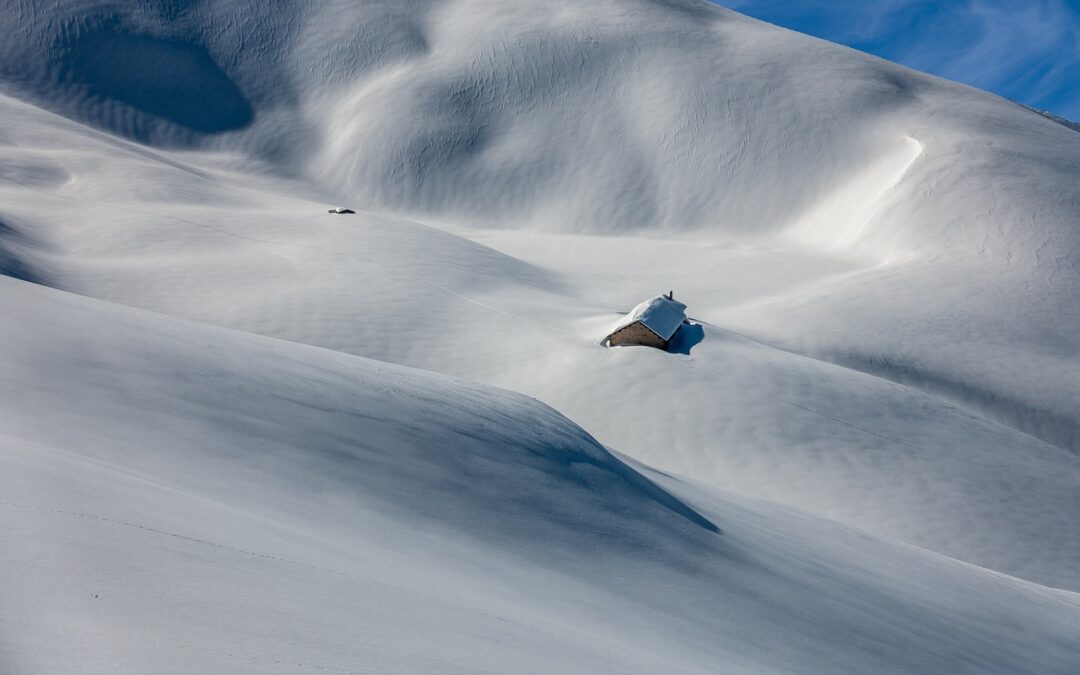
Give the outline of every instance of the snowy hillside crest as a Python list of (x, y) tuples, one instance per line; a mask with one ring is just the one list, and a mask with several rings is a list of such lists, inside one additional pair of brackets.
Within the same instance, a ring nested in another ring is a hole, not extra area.
[[(693, 0), (356, 0), (210, 1), (14, 0), (0, 14), (0, 529), (0, 673), (211, 672), (833, 673), (1076, 673), (1080, 616), (1080, 136), (1071, 127), (1008, 101)], [(613, 329), (632, 324), (657, 348), (603, 348)]]

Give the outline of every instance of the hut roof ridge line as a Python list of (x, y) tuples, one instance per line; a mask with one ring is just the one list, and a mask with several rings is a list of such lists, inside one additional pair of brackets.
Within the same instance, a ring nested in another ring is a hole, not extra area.
[(610, 335), (634, 323), (640, 323), (663, 340), (669, 340), (686, 319), (685, 311), (686, 305), (664, 295), (660, 295), (645, 301), (636, 306), (632, 311), (615, 324), (609, 332)]

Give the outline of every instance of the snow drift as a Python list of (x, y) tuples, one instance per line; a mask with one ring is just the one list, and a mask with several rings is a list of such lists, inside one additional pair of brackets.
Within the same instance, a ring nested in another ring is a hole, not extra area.
[[(446, 672), (473, 672), (512, 663), (522, 672), (714, 672), (719, 662), (735, 671), (1069, 672), (1080, 656), (1072, 636), (1080, 614), (1076, 598), (781, 510), (705, 493), (670, 479), (666, 490), (603, 449), (588, 434), (546, 406), (514, 394), (327, 351), (180, 322), (9, 280), (0, 280), (6, 362), (0, 373), (1, 525), (8, 543), (0, 559), (5, 640), (0, 655), (6, 672), (127, 670), (275, 672), (304, 668), (349, 672), (419, 667)], [(695, 508), (669, 490), (685, 491)]]
[[(359, 2), (16, 2), (0, 18), (0, 276), (0, 403), (4, 541), (20, 542), (0, 553), (4, 667), (32, 672), (127, 665), (134, 670), (402, 670), (645, 671), (1056, 672), (1075, 671), (1076, 594), (1080, 587), (1080, 308), (1080, 134), (1012, 103), (696, 2), (674, 0)], [(601, 350), (595, 341), (637, 302), (674, 288), (700, 331), (693, 351)], [(335, 203), (358, 211), (347, 219), (325, 213)]]
[[(1060, 587), (1080, 589), (1080, 543), (1075, 517), (1080, 386), (1075, 228), (1076, 133), (1008, 102), (701, 4), (599, 3), (586, 8), (555, 3), (503, 12), (489, 2), (296, 4), (275, 12), (244, 3), (120, 7), (107, 3), (16, 4), (4, 53), (6, 88), (67, 115), (159, 147), (128, 143), (5, 96), (0, 247), (5, 273), (96, 297), (211, 323), (488, 382), (536, 396), (583, 422), (597, 437), (659, 467), (784, 503), (987, 567)], [(611, 321), (643, 298), (674, 287), (706, 324), (706, 340), (682, 368), (634, 352), (602, 360), (591, 347)], [(148, 67), (93, 86), (55, 74), (92, 66), (60, 43), (93, 46), (98, 70), (118, 59)], [(206, 100), (202, 114), (231, 113), (223, 77), (253, 111), (249, 120), (200, 129), (182, 116)], [(150, 87), (177, 68), (174, 97), (192, 96), (176, 111), (138, 108)], [(448, 163), (441, 148), (480, 125), (495, 132)], [(664, 175), (665, 215), (641, 204), (653, 194), (629, 172), (651, 179)], [(326, 203), (357, 205), (362, 213), (349, 221), (326, 221)], [(378, 207), (425, 214), (429, 225), (369, 212)], [(601, 238), (540, 234), (535, 228), (606, 233)], [(729, 339), (731, 329), (758, 340), (753, 349)]]

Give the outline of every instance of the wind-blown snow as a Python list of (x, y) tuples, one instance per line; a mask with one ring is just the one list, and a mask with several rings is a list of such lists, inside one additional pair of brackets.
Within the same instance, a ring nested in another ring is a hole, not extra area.
[[(0, 275), (6, 321), (0, 327), (0, 451), (5, 548), (1, 654), (25, 672), (123, 666), (132, 671), (283, 670), (298, 663), (342, 670), (523, 671), (763, 672), (1073, 672), (1077, 596), (1080, 564), (1080, 133), (1012, 103), (691, 0), (316, 2), (19, 2), (0, 15)], [(688, 306), (696, 332), (670, 352), (600, 349), (606, 330), (641, 299), (672, 288)], [(461, 377), (475, 385), (359, 357)], [(356, 209), (357, 216), (328, 215), (334, 203)]]
[[(5, 280), (0, 287), (5, 322), (0, 332), (8, 356), (0, 402), (3, 496), (0, 519), (12, 542), (1, 557), (7, 672), (95, 671), (120, 662), (131, 671), (181, 672), (218, 669), (239, 672), (316, 668), (344, 672), (413, 668), (469, 673), (513, 663), (520, 672), (712, 672), (719, 663), (734, 671), (818, 672), (835, 669), (890, 671), (1068, 672), (1080, 652), (1072, 638), (1080, 613), (1076, 595), (1052, 591), (777, 509), (672, 484), (692, 497), (693, 507), (608, 453), (586, 433), (544, 405), (517, 395), (327, 351), (184, 323)], [(1025, 625), (1025, 630), (1004, 640), (1007, 625)]]

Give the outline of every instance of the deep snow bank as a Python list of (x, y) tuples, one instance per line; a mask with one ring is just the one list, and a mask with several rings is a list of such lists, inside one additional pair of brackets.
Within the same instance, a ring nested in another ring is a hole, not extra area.
[(317, 349), (187, 323), (0, 278), (1, 340), (7, 357), (0, 368), (0, 529), (7, 543), (0, 554), (0, 618), (5, 626), (0, 655), (5, 672), (200, 671), (261, 672), (399, 670), (470, 672), (513, 665), (520, 672), (871, 672), (1069, 672), (1080, 657), (1073, 637), (1080, 613), (1076, 598), (755, 502), (725, 497), (655, 474), (669, 486), (662, 490), (549, 407), (515, 394)]
[[(282, 479), (332, 494), (356, 493), (394, 510), (416, 511), (446, 524), (463, 525), (475, 535), (515, 528), (514, 521), (538, 519), (527, 528), (539, 538), (611, 536), (636, 549), (650, 548), (647, 540), (609, 520), (648, 521), (675, 515), (711, 533), (717, 528), (622, 464), (582, 430), (540, 402), (515, 394), (378, 362), (179, 323), (125, 309), (43, 292), (4, 278), (8, 330), (3, 333), (6, 358), (5, 433), (60, 447), (73, 447), (95, 437), (111, 438), (114, 444), (94, 442), (82, 450), (104, 461), (162, 461), (196, 480), (217, 483), (222, 490), (237, 489), (215, 477), (214, 463), (236, 461), (253, 466), (279, 466)], [(297, 487), (281, 484), (257, 488), (268, 499)], [(550, 485), (566, 481), (579, 497), (556, 496)], [(186, 445), (198, 438), (223, 432), (219, 443)], [(285, 441), (306, 446), (305, 456), (281, 450)], [(545, 523), (575, 523), (547, 532)], [(307, 369), (293, 363), (310, 353)]]

